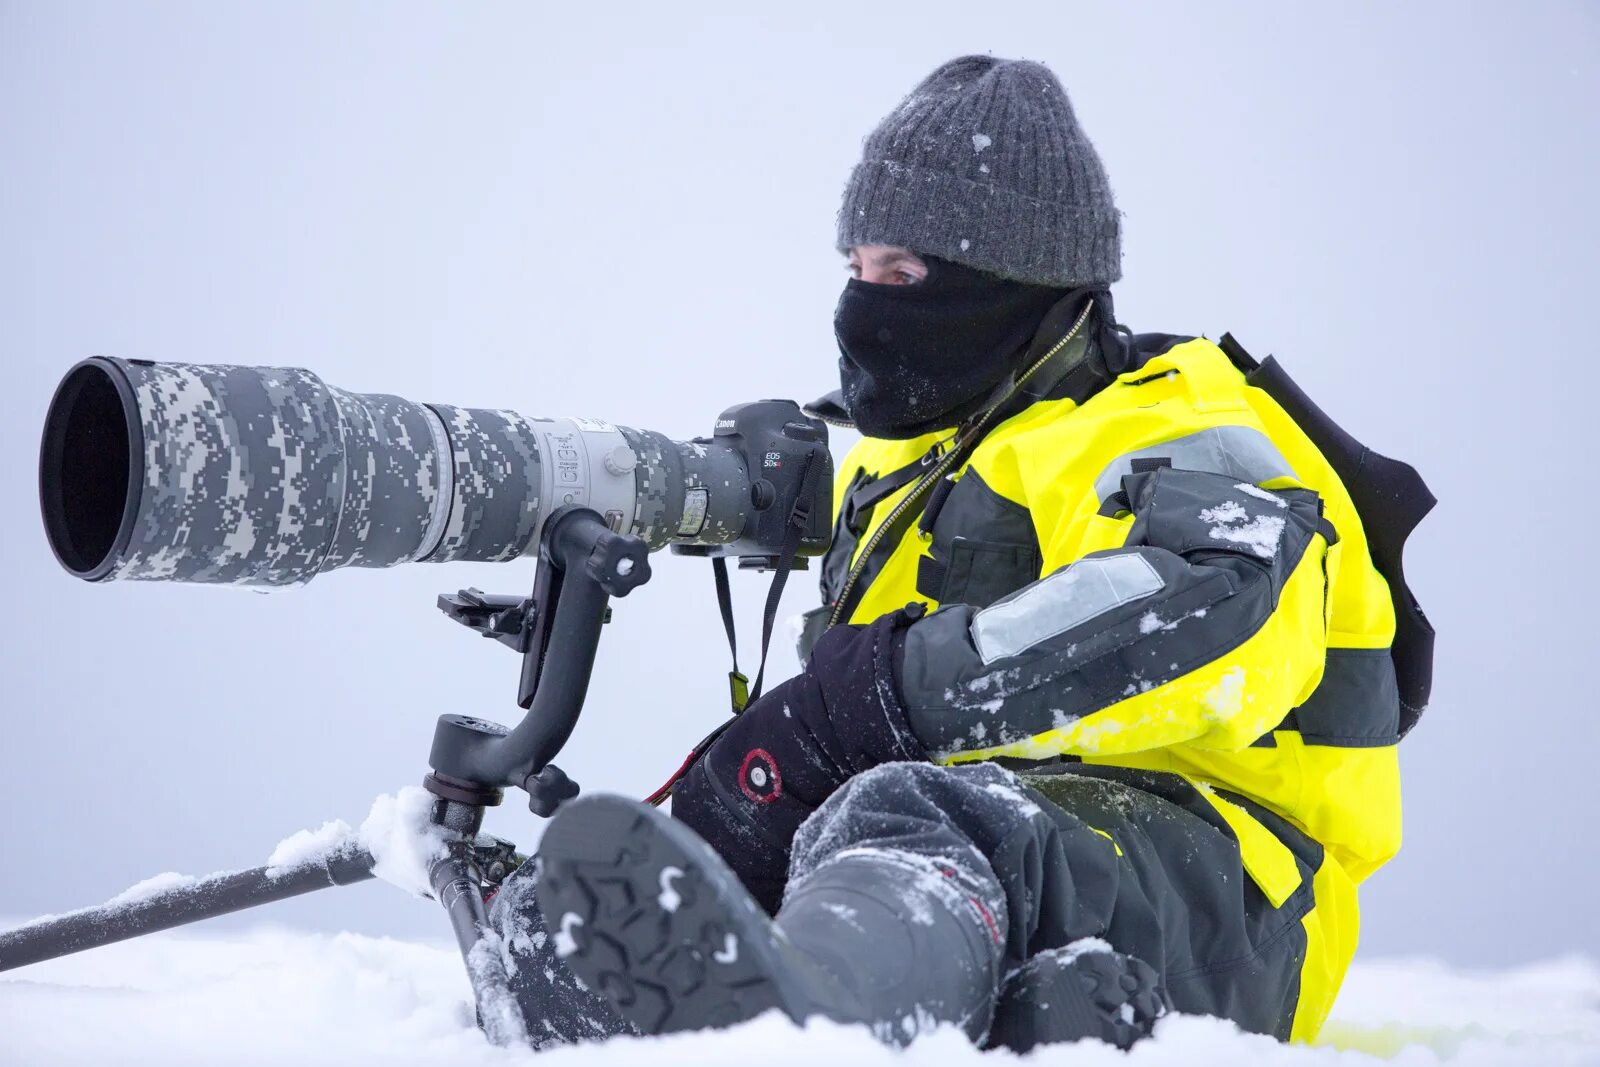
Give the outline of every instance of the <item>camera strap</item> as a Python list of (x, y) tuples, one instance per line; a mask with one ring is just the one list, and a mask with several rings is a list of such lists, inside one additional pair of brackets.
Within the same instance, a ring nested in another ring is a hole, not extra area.
[(762, 637), (758, 670), (753, 686), (739, 669), (734, 614), (726, 557), (712, 557), (712, 567), (719, 610), (728, 640), (732, 662), (729, 677), (732, 714), (694, 747), (678, 769), (665, 783), (644, 799), (646, 803), (657, 806), (669, 796), (672, 788), (709, 747), (746, 708), (761, 695), (770, 641), (783, 591), (810, 523), (813, 500), (824, 464), (817, 460), (825, 448), (818, 446), (808, 451), (803, 461), (797, 494), (791, 508), (763, 612)]
[[(711, 559), (718, 606), (729, 646), (732, 666), (729, 672), (730, 700), (734, 714), (741, 712), (750, 700), (749, 678), (739, 670), (738, 663), (736, 629), (726, 557), (718, 556)], [(767, 649), (763, 648), (763, 663)]]

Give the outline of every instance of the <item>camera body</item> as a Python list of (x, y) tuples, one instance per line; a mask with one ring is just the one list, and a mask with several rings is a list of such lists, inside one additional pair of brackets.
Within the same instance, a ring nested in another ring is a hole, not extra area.
[[(683, 555), (740, 557), (743, 566), (775, 567), (798, 504), (803, 510), (797, 517), (803, 523), (796, 555), (801, 558), (825, 553), (830, 541), (833, 471), (825, 423), (804, 414), (794, 401), (769, 399), (733, 405), (716, 419), (712, 437), (695, 439), (696, 445), (732, 451), (748, 478), (748, 506), (744, 514), (744, 527), (732, 542), (717, 545), (675, 544), (672, 551)], [(821, 466), (810, 474), (810, 492), (806, 492), (808, 464)]]

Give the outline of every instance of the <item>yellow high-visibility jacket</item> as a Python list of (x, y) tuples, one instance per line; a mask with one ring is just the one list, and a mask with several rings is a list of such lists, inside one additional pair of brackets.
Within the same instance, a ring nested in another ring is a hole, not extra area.
[[(1303, 919), (1307, 946), (1294, 1037), (1310, 1037), (1319, 1029), (1356, 945), (1356, 885), (1396, 853), (1402, 835), (1397, 745), (1401, 708), (1390, 650), (1397, 624), (1388, 584), (1373, 563), (1361, 517), (1334, 467), (1290, 415), (1208, 340), (1146, 335), (1134, 339), (1126, 372), (1089, 390), (1063, 385), (1023, 403), (944, 470), (951, 432), (904, 441), (864, 439), (845, 458), (838, 473), (836, 541), (823, 565), (824, 611), (836, 622), (866, 623), (919, 600), (932, 612), (908, 628), (900, 681), (910, 721), (940, 762), (1055, 758), (1173, 773), (1195, 784), (1235, 832), (1245, 872), (1279, 906), (1304, 880), (1289, 847), (1246, 808), (1217, 794), (1218, 788), (1275, 812), (1324, 848), (1313, 878), (1315, 906)], [(1093, 341), (1071, 335), (1054, 356), (1058, 371), (1084, 359)], [(931, 484), (882, 479), (919, 462)]]

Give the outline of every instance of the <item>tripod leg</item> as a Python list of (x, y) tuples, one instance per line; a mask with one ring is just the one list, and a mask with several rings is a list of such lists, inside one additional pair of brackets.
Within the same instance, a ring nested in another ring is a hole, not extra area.
[(553, 935), (537, 902), (538, 874), (532, 861), (526, 863), (503, 882), (489, 907), (489, 917), (506, 950), (510, 985), (529, 1031), (530, 1040), (535, 1050), (602, 1040), (612, 1036), (639, 1032), (616, 1011), (608, 997), (581, 984), (557, 952), (559, 938)]
[(483, 890), (474, 864), (471, 845), (451, 844), (446, 855), (434, 863), (429, 872), (434, 892), (448, 914), (474, 990), (479, 1023), (490, 1042), (499, 1046), (526, 1045), (529, 1039), (520, 1009), (512, 992), (498, 933), (490, 927), (482, 896)]
[(133, 903), (119, 904), (114, 902), (36, 921), (0, 934), (0, 972), (331, 887), (372, 879), (373, 856), (361, 848), (339, 850), (314, 862), (291, 868), (266, 867), (216, 874)]
[(474, 991), (479, 1024), (491, 1043), (502, 1046), (529, 1044), (527, 1029), (511, 987), (499, 934), (490, 925), (483, 897), (483, 880), (476, 861), (478, 835), (486, 802), (499, 802), (497, 790), (475, 795), (472, 790), (448, 785), (431, 776), (425, 784), (435, 795), (429, 821), (446, 831), (448, 843), (443, 854), (430, 865), (429, 878), (434, 895), (447, 912)]

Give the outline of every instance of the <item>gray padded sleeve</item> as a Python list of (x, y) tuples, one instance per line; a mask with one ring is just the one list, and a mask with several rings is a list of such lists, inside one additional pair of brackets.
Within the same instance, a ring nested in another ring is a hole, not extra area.
[(1125, 477), (1122, 484), (1134, 517), (1125, 548), (1086, 556), (982, 610), (951, 604), (909, 627), (897, 671), (904, 702), (917, 737), (937, 758), (1024, 741), (1212, 663), (1254, 635), (1274, 612), (1281, 589), (1318, 531), (1321, 500), (1310, 490), (1267, 491), (1223, 474), (1165, 468)]

